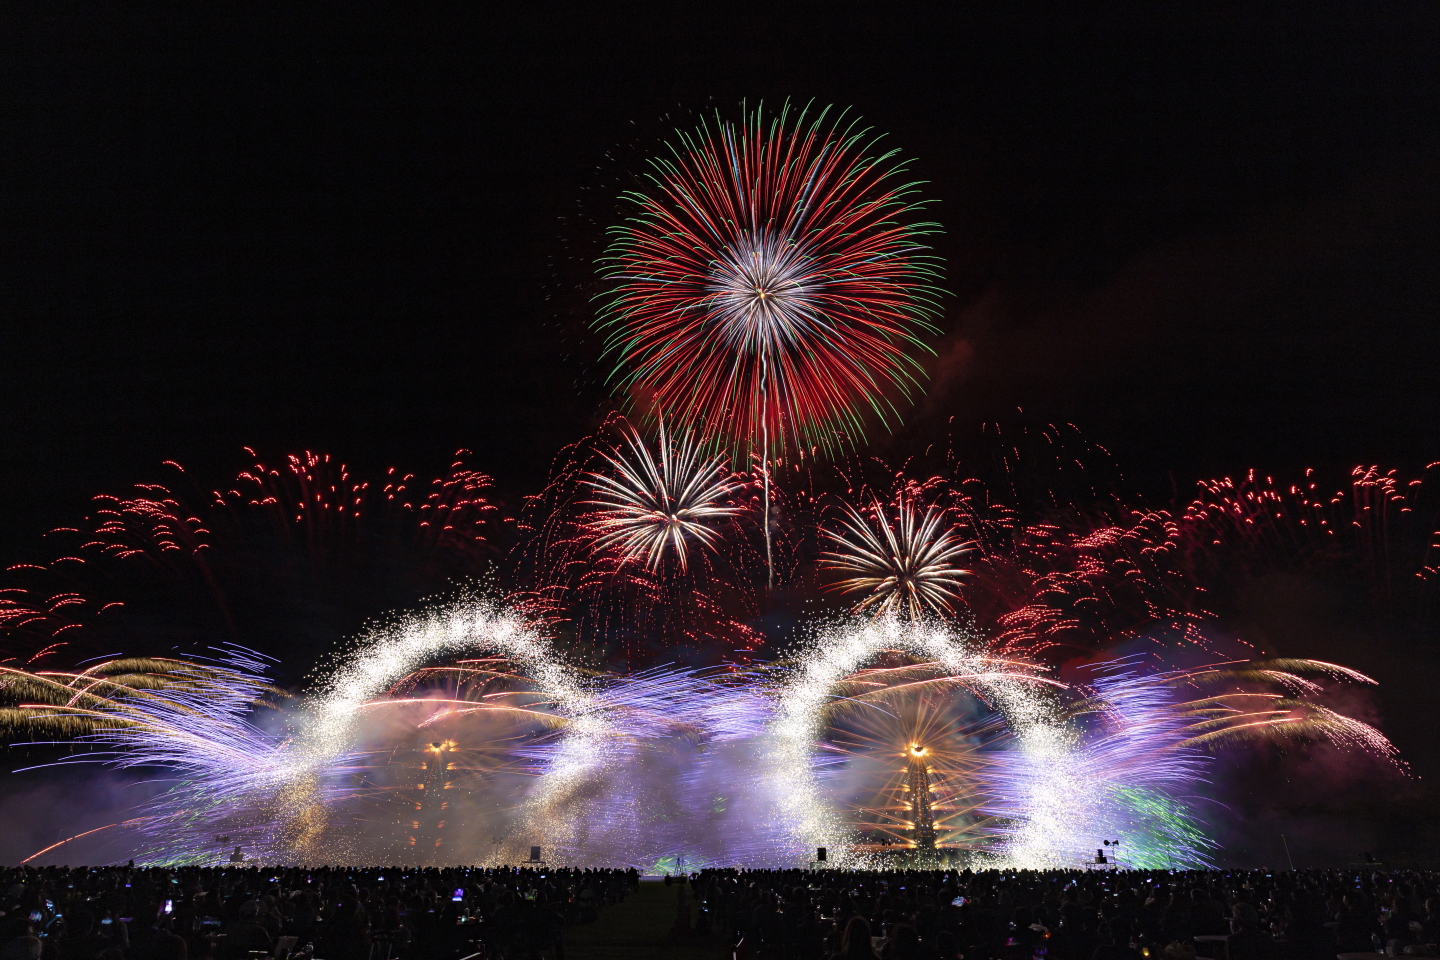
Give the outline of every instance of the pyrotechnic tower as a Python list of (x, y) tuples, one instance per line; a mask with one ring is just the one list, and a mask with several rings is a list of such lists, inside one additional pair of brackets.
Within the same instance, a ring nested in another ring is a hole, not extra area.
[(913, 825), (912, 835), (915, 849), (923, 851), (934, 851), (936, 843), (936, 833), (931, 798), (930, 781), (926, 747), (911, 744), (907, 760), (907, 781)]
[(449, 787), (447, 774), (451, 768), (456, 746), (456, 742), (448, 741), (429, 743), (421, 768), (423, 772), (421, 782), (417, 785), (420, 792), (416, 818), (413, 824), (416, 833), (410, 840), (418, 855), (433, 859), (442, 842), (442, 832), (446, 824), (446, 811), (449, 805), (445, 792)]

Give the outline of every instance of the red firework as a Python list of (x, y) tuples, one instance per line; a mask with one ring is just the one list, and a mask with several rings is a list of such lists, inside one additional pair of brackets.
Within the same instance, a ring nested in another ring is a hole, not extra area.
[(614, 287), (596, 326), (605, 333), (615, 382), (674, 423), (754, 446), (797, 444), (830, 451), (861, 436), (867, 417), (891, 422), (897, 399), (908, 399), (922, 372), (912, 353), (934, 329), (939, 262), (924, 242), (939, 226), (914, 219), (923, 204), (894, 150), (879, 151), (872, 133), (843, 114), (792, 112), (788, 105), (772, 118), (756, 108), (734, 123), (718, 118), (678, 137), (669, 157), (653, 160), (647, 188), (623, 195), (636, 209), (614, 233), (601, 270)]

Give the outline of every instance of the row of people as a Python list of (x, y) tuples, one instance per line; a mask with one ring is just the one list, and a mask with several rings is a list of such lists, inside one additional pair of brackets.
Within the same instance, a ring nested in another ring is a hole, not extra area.
[(461, 956), (483, 949), (495, 957), (526, 956), (542, 951), (556, 953), (564, 925), (594, 921), (605, 905), (621, 901), (640, 881), (635, 870), (553, 868), (330, 868), (23, 868), (0, 869), (0, 960), (167, 960), (247, 958), (254, 951), (347, 960), (387, 954), (393, 958)]
[(896, 960), (1033, 960), (1143, 960), (1149, 958), (1225, 957), (1229, 960), (1331, 960), (1340, 952), (1389, 952), (1393, 955), (1435, 956), (1440, 938), (1440, 872), (1329, 870), (1292, 871), (930, 871), (884, 872), (773, 870), (705, 870), (692, 879), (711, 927), (740, 943), (749, 955), (815, 960), (832, 957)]

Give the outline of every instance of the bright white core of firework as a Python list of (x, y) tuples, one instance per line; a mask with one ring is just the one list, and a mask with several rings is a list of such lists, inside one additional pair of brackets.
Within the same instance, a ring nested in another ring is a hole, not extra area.
[(706, 290), (711, 294), (712, 316), (718, 321), (720, 336), (737, 352), (771, 357), (807, 336), (825, 321), (817, 306), (817, 294), (821, 287), (812, 276), (810, 261), (793, 241), (747, 233), (726, 249), (721, 258), (713, 262)]

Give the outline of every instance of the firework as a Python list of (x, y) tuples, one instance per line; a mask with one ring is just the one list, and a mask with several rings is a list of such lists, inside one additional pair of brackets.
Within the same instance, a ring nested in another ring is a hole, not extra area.
[(1374, 680), (1349, 668), (1319, 661), (1288, 658), (1272, 658), (1212, 665), (1158, 675), (1153, 681), (1203, 694), (1176, 704), (1177, 714), (1187, 722), (1185, 744), (1214, 749), (1241, 741), (1282, 738), (1304, 741), (1323, 741), (1341, 748), (1363, 751), (1400, 771), (1406, 770), (1394, 746), (1381, 732), (1370, 725), (1315, 701), (1325, 688), (1315, 679), (1374, 685)]
[(8, 725), (68, 736), (87, 750), (68, 762), (103, 762), (120, 769), (157, 768), (168, 771), (173, 786), (141, 807), (143, 815), (126, 822), (139, 832), (138, 858), (157, 863), (209, 863), (220, 857), (211, 838), (216, 831), (232, 835), (259, 856), (277, 856), (276, 838), (269, 828), (271, 799), (279, 786), (284, 753), (283, 738), (257, 722), (257, 707), (279, 708), (284, 696), (267, 680), (265, 659), (247, 650), (229, 648), (212, 664), (167, 660), (128, 659), (105, 662), (80, 673), (5, 671), (0, 676), (5, 696), (21, 702), (0, 712)]
[[(145, 836), (138, 858), (155, 863), (215, 863), (212, 834), (224, 832), (267, 861), (351, 860), (377, 852), (375, 830), (396, 834), (384, 849), (409, 861), (511, 860), (538, 841), (557, 862), (631, 864), (639, 867), (802, 863), (814, 845), (831, 847), (838, 863), (897, 866), (947, 850), (967, 850), (971, 863), (1027, 868), (1073, 866), (1086, 860), (1097, 836), (1118, 837), (1124, 865), (1161, 869), (1204, 866), (1210, 846), (1194, 812), (1193, 791), (1204, 782), (1205, 751), (1261, 736), (1328, 740), (1393, 759), (1393, 746), (1364, 724), (1299, 700), (1323, 692), (1321, 681), (1370, 682), (1347, 668), (1310, 661), (1266, 660), (1156, 673), (1125, 663), (1100, 665), (1098, 679), (1076, 691), (1048, 678), (1032, 663), (990, 655), (973, 637), (928, 624), (891, 618), (836, 625), (821, 631), (792, 667), (710, 678), (690, 669), (586, 678), (554, 657), (529, 625), (493, 604), (470, 600), (405, 618), (368, 636), (290, 720), (299, 736), (283, 738), (255, 721), (256, 706), (278, 703), (258, 658), (239, 650), (217, 665), (115, 660), (75, 674), (6, 671), (3, 690), (17, 701), (3, 719), (72, 737), (93, 749), (83, 759), (170, 770), (177, 784), (121, 826)], [(476, 647), (503, 655), (432, 667), (427, 662)], [(886, 836), (910, 849), (909, 860), (889, 858)], [(365, 842), (341, 828), (370, 823)], [(490, 847), (465, 823), (496, 833)], [(1187, 691), (1224, 688), (1197, 699)]]
[(1186, 740), (1186, 721), (1173, 710), (1177, 697), (1162, 684), (1150, 683), (1151, 677), (1122, 664), (1104, 664), (1091, 688), (1091, 698), (1072, 706), (1069, 713), (1075, 736), (1072, 750), (1040, 763), (1022, 751), (1000, 753), (987, 771), (994, 815), (1013, 817), (1002, 848), (1011, 863), (1050, 867), (1085, 863), (1101, 836), (1121, 840), (1120, 859), (1126, 866), (1171, 869), (1209, 866), (1208, 853), (1214, 846), (1201, 831), (1191, 803), (1195, 789), (1205, 782), (1206, 758)]
[[(0, 655), (48, 664), (71, 663), (147, 644), (157, 635), (228, 637), (233, 642), (258, 633), (273, 634), (276, 621), (302, 621), (324, 591), (324, 604), (375, 615), (474, 572), (492, 548), (490, 524), (499, 511), (485, 499), (490, 479), (457, 460), (443, 476), (427, 481), (393, 468), (373, 476), (359, 476), (336, 457), (308, 452), (287, 457), (277, 464), (257, 462), (217, 491), (199, 483), (176, 464), (166, 484), (140, 484), (126, 496), (96, 496), (94, 510), (83, 524), (51, 531), (58, 548), (49, 563), (12, 566), (0, 591)], [(289, 652), (312, 661), (324, 651), (296, 642)]]
[(830, 450), (861, 435), (867, 413), (889, 422), (896, 396), (910, 397), (921, 372), (911, 353), (934, 328), (939, 263), (925, 242), (939, 227), (915, 219), (923, 204), (895, 151), (879, 149), (872, 133), (842, 113), (794, 111), (787, 105), (775, 116), (748, 110), (737, 123), (717, 118), (678, 136), (669, 156), (653, 161), (646, 188), (624, 195), (634, 212), (617, 228), (601, 267), (613, 290), (596, 324), (607, 336), (607, 352), (617, 363), (612, 379), (623, 389), (651, 399), (654, 409), (675, 421), (757, 447), (790, 443)]
[[(103, 830), (138, 838), (137, 860), (214, 863), (213, 834), (229, 835), (266, 860), (512, 861), (539, 842), (556, 863), (625, 863), (646, 870), (715, 864), (796, 866), (827, 845), (841, 864), (922, 863), (932, 850), (962, 851), (972, 865), (1075, 866), (1090, 857), (1095, 836), (1120, 838), (1122, 864), (1156, 869), (1205, 865), (1211, 849), (1195, 794), (1207, 791), (1208, 755), (1254, 742), (1352, 749), (1405, 772), (1381, 731), (1335, 707), (1336, 686), (1374, 683), (1347, 667), (1304, 660), (1247, 659), (1176, 669), (1107, 663), (1093, 682), (1069, 688), (1049, 672), (1071, 656), (1155, 636), (1167, 664), (1181, 643), (1207, 645), (1206, 589), (1227, 583), (1226, 557), (1247, 571), (1295, 561), (1364, 569), (1381, 609), (1429, 586), (1433, 563), (1425, 487), (1378, 470), (1357, 471), (1347, 492), (1281, 487), (1266, 479), (1215, 482), (1185, 511), (1055, 508), (1031, 524), (972, 480), (845, 477), (849, 506), (828, 532), (813, 522), (829, 498), (815, 494), (816, 464), (797, 469), (787, 491), (786, 559), (804, 582), (809, 557), (870, 617), (819, 626), (794, 660), (763, 669), (648, 670), (622, 677), (578, 668), (555, 651), (575, 638), (748, 650), (758, 645), (757, 548), (745, 525), (747, 482), (715, 456), (700, 429), (660, 422), (658, 446), (627, 426), (617, 442), (598, 434), (573, 448), (551, 486), (523, 514), (514, 582), (525, 587), (524, 607), (472, 598), (397, 617), (365, 635), (301, 702), (285, 703), (256, 656), (231, 651), (216, 663), (116, 657), (73, 672), (39, 669), (71, 632), (95, 631), (104, 607), (86, 584), (130, 583), (115, 571), (209, 590), (226, 611), (255, 563), (249, 547), (270, 539), (323, 563), (368, 543), (468, 561), (479, 557), (484, 477), (458, 468), (427, 497), (412, 496), (407, 475), (368, 487), (338, 462), (311, 455), (252, 472), (208, 505), (158, 486), (104, 501), (76, 548), (50, 566), (16, 573), (64, 573), (75, 588), (48, 593), (6, 589), (0, 607), (9, 634), (48, 641), (36, 658), (0, 672), (0, 721), (87, 747), (77, 759), (168, 770), (169, 791)], [(958, 613), (963, 590), (966, 630), (934, 622)]]
[(827, 531), (833, 549), (821, 556), (821, 568), (846, 577), (831, 587), (845, 593), (866, 593), (855, 611), (869, 610), (881, 616), (899, 614), (915, 619), (928, 615), (952, 614), (962, 579), (971, 572), (952, 563), (973, 551), (976, 545), (961, 538), (955, 528), (947, 524), (944, 510), (931, 505), (921, 515), (915, 502), (903, 499), (897, 502), (893, 521), (888, 510), (874, 501), (868, 515), (846, 504), (839, 531)]
[(838, 684), (827, 724), (825, 748), (836, 756), (825, 772), (834, 792), (842, 785), (851, 826), (862, 839), (857, 852), (882, 855), (896, 846), (933, 852), (937, 847), (952, 851), (984, 849), (995, 833), (992, 819), (984, 811), (988, 798), (983, 792), (988, 754), (1006, 744), (1001, 719), (969, 691), (965, 682), (953, 680), (935, 662), (862, 669)]
[[(1059, 687), (1029, 663), (988, 656), (974, 638), (933, 624), (887, 618), (880, 620), (840, 625), (820, 633), (814, 642), (799, 653), (797, 667), (775, 687), (776, 717), (766, 732), (770, 746), (765, 760), (773, 782), (784, 785), (776, 804), (776, 824), (783, 836), (781, 856), (821, 846), (838, 849), (837, 863), (844, 865), (854, 859), (857, 837), (835, 806), (824, 798), (816, 768), (814, 742), (820, 740), (836, 696), (856, 671), (888, 651), (897, 651), (936, 663), (949, 683), (961, 685), (1002, 716), (1013, 735), (1016, 748), (1035, 760), (1037, 769), (1042, 769), (1070, 751), (1073, 738), (1048, 690)], [(1027, 812), (1029, 817), (1060, 812), (1041, 809), (1051, 798), (1041, 790)]]
[(396, 620), (363, 636), (349, 654), (339, 658), (333, 670), (309, 701), (308, 716), (285, 770), (285, 844), (296, 856), (314, 855), (325, 841), (328, 813), (323, 796), (323, 779), (329, 769), (350, 759), (359, 715), (364, 705), (397, 681), (436, 658), (473, 651), (495, 651), (522, 666), (527, 676), (566, 717), (564, 736), (547, 767), (543, 790), (531, 798), (521, 819), (531, 833), (563, 843), (575, 834), (584, 805), (575, 802), (589, 781), (610, 759), (613, 725), (601, 702), (583, 685), (575, 672), (560, 660), (533, 625), (494, 602), (472, 597)]
[(596, 498), (585, 504), (594, 509), (589, 520), (596, 551), (617, 550), (623, 562), (637, 562), (654, 572), (670, 557), (682, 572), (688, 568), (692, 545), (713, 550), (720, 537), (717, 525), (744, 512), (732, 499), (743, 487), (722, 468), (720, 459), (703, 456), (695, 434), (687, 430), (677, 441), (668, 437), (663, 420), (659, 427), (659, 451), (655, 454), (634, 429), (626, 427), (623, 447), (606, 456), (611, 472), (591, 474), (588, 485)]
[(1199, 496), (1185, 508), (1182, 520), (1190, 566), (1186, 573), (1198, 580), (1223, 583), (1234, 577), (1248, 581), (1278, 568), (1334, 576), (1366, 586), (1369, 617), (1393, 618), (1400, 611), (1420, 611), (1423, 618), (1432, 608), (1440, 571), (1436, 550), (1440, 547), (1440, 506), (1433, 477), (1440, 463), (1431, 463), (1419, 476), (1404, 476), (1399, 470), (1363, 465), (1353, 467), (1346, 483), (1327, 482), (1312, 468), (1297, 482), (1288, 483), (1250, 471), (1242, 477), (1201, 482)]
[(745, 686), (720, 685), (693, 670), (657, 669), (620, 677), (594, 674), (585, 685), (591, 712), (605, 719), (600, 745), (607, 762), (592, 765), (573, 790), (550, 779), (565, 757), (572, 719), (559, 698), (529, 677), (522, 665), (501, 657), (418, 670), (365, 704), (352, 743), (349, 755), (362, 761), (347, 765), (356, 787), (332, 792), (327, 811), (332, 824), (364, 822), (366, 855), (373, 857), (377, 839), (385, 839), (409, 861), (418, 858), (438, 862), (506, 860), (539, 843), (552, 863), (619, 863), (647, 870), (716, 863), (751, 850), (760, 832), (754, 818), (725, 815), (727, 805), (738, 802), (740, 768), (714, 758), (714, 749), (753, 737), (758, 724), (744, 719)]
[[(218, 667), (178, 661), (114, 661), (79, 674), (33, 673), (8, 668), (0, 678), (10, 699), (20, 700), (0, 718), (68, 736), (93, 748), (80, 759), (123, 767), (157, 766), (173, 771), (178, 785), (153, 803), (143, 821), (156, 842), (140, 858), (157, 862), (209, 862), (216, 855), (209, 842), (210, 833), (225, 832), (273, 863), (355, 856), (356, 839), (343, 828), (362, 821), (375, 791), (355, 782), (363, 767), (362, 728), (380, 710), (412, 712), (412, 727), (434, 741), (438, 733), (414, 725), (413, 720), (443, 722), (433, 698), (394, 697), (427, 662), (468, 650), (496, 650), (520, 671), (465, 669), (524, 681), (534, 692), (513, 692), (503, 699), (480, 686), (441, 710), (473, 720), (503, 717), (508, 725), (504, 733), (490, 729), (488, 769), (527, 760), (529, 776), (539, 776), (540, 789), (525, 791), (512, 818), (520, 837), (494, 854), (514, 857), (515, 844), (541, 838), (559, 844), (572, 834), (587, 807), (583, 793), (609, 761), (617, 740), (614, 704), (604, 702), (586, 687), (581, 676), (552, 656), (548, 646), (527, 623), (495, 604), (469, 599), (401, 619), (366, 636), (352, 657), (344, 657), (317, 691), (289, 714), (297, 735), (284, 738), (257, 725), (252, 716), (256, 704), (274, 698), (264, 667), (252, 654), (231, 652)], [(442, 758), (430, 758), (425, 771), (438, 790), (449, 786), (446, 773), (461, 753), (440, 739)], [(424, 802), (415, 818), (417, 847), (421, 836), (438, 830), (433, 808)], [(555, 736), (527, 756), (529, 740), (515, 732), (525, 726), (556, 731)], [(350, 813), (347, 823), (336, 823), (339, 814)]]
[[(1314, 661), (1272, 659), (1226, 663), (1175, 671), (1150, 671), (1126, 661), (1099, 664), (1088, 695), (1070, 706), (1068, 713), (1077, 732), (1074, 749), (1040, 763), (1019, 750), (996, 753), (986, 771), (991, 813), (1011, 822), (1003, 848), (1011, 863), (1056, 866), (1083, 862), (1095, 845), (1088, 838), (1110, 837), (1122, 841), (1113, 854), (1122, 865), (1143, 870), (1208, 867), (1215, 844), (1206, 837), (1196, 812), (1195, 793), (1207, 783), (1208, 755), (1236, 742), (1259, 740), (1321, 741), (1364, 752), (1393, 767), (1400, 767), (1392, 744), (1370, 726), (1306, 699), (1324, 692), (1316, 679), (1368, 683), (1370, 679), (1346, 668)], [(1051, 819), (1041, 811), (1058, 807), (1065, 817)]]
[(348, 856), (372, 861), (432, 864), (485, 861), (495, 855), (496, 839), (512, 831), (514, 813), (523, 807), (527, 791), (543, 773), (545, 754), (567, 719), (554, 709), (554, 702), (505, 657), (485, 657), (418, 669), (363, 705), (351, 747), (337, 772), (347, 785), (343, 801), (328, 803), (331, 829), (341, 834)]
[[(655, 544), (657, 556), (634, 555), (616, 544), (596, 549), (604, 534), (596, 524), (609, 523), (612, 534), (631, 524), (630, 533), (645, 535), (649, 511), (645, 504), (671, 495), (657, 478), (662, 496), (651, 497), (644, 476), (663, 478), (662, 457), (652, 441), (640, 456), (631, 451), (628, 442), (645, 443), (618, 417), (599, 432), (565, 449), (557, 459), (552, 477), (539, 495), (527, 499), (516, 526), (521, 535), (504, 578), (512, 605), (536, 621), (554, 624), (565, 633), (570, 648), (612, 665), (621, 657), (632, 666), (670, 657), (678, 646), (714, 657), (717, 651), (743, 651), (758, 646), (764, 639), (749, 621), (758, 609), (754, 574), (763, 564), (748, 521), (755, 512), (746, 479), (723, 472), (718, 465), (702, 485), (734, 486), (732, 492), (701, 507), (714, 519), (692, 520), (706, 536), (687, 534), (666, 515), (648, 525), (656, 540), (639, 542), (639, 550)], [(660, 537), (668, 526), (686, 552), (683, 568), (670, 540)], [(623, 498), (596, 484), (601, 476), (628, 489)], [(683, 451), (684, 443), (666, 427), (667, 450)], [(624, 460), (629, 482), (614, 463)], [(624, 441), (611, 436), (618, 426)]]
[[(968, 540), (966, 553), (944, 560), (937, 579), (943, 593), (932, 597), (929, 615), (946, 617), (960, 612), (995, 651), (1058, 665), (1077, 655), (1092, 655), (1125, 640), (1163, 632), (1181, 642), (1209, 649), (1204, 623), (1214, 618), (1203, 580), (1186, 570), (1190, 536), (1177, 519), (1163, 511), (1140, 511), (1107, 501), (1091, 508), (1047, 504), (1044, 522), (1028, 522), (1023, 514), (952, 462), (943, 474), (917, 478), (875, 461), (857, 461), (843, 466), (844, 502), (867, 506), (841, 509), (839, 516), (821, 524), (815, 557), (821, 583), (834, 592), (854, 588), (853, 596), (874, 606), (900, 601), (898, 572), (914, 561), (906, 549), (942, 553)], [(938, 551), (933, 543), (909, 544), (928, 519), (935, 523), (927, 535), (946, 539)], [(896, 605), (898, 610), (927, 609), (923, 593), (913, 590), (914, 601)], [(791, 512), (805, 510), (801, 502)]]

